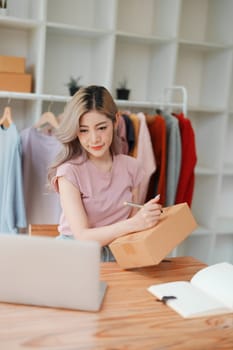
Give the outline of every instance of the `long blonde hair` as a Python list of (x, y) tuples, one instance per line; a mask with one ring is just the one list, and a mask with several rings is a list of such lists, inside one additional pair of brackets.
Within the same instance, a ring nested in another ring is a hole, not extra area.
[[(102, 86), (90, 85), (92, 86), (82, 87), (78, 91), (67, 104), (64, 111), (64, 115), (61, 123), (56, 131), (55, 135), (62, 145), (62, 149), (49, 169), (48, 176), (49, 184), (56, 173), (57, 167), (67, 161), (82, 155), (86, 158), (86, 152), (82, 147), (77, 136), (77, 134), (79, 127), (80, 118), (86, 113), (94, 110), (105, 115), (107, 117), (115, 124), (116, 120), (117, 108), (112, 96), (106, 88)], [(113, 138), (110, 150), (112, 154), (119, 154), (119, 139), (114, 127)]]

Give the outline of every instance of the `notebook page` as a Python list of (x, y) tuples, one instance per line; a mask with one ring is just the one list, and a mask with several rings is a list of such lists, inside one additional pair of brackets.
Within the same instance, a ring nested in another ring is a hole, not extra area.
[(147, 290), (160, 299), (164, 296), (174, 296), (177, 298), (172, 300), (167, 301), (167, 305), (173, 309), (185, 318), (197, 317), (207, 315), (224, 313), (228, 313), (229, 309), (223, 304), (214, 298), (206, 294), (201, 290), (190, 283), (186, 282), (178, 281), (180, 282), (172, 282), (156, 285), (150, 286)]
[(201, 270), (192, 277), (191, 283), (202, 290), (209, 295), (217, 299), (223, 303), (229, 308), (233, 311), (233, 265), (229, 263), (223, 262), (224, 263), (219, 263), (208, 267)]

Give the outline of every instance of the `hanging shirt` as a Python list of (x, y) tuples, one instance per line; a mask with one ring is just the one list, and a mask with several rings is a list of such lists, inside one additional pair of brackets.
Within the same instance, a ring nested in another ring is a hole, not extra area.
[(187, 202), (191, 206), (194, 188), (194, 182), (195, 178), (194, 171), (197, 160), (195, 141), (195, 136), (194, 131), (192, 127), (191, 121), (185, 117), (183, 113), (178, 114), (174, 114), (177, 119), (178, 119), (180, 128), (182, 149), (182, 158), (180, 174), (177, 190), (175, 202), (177, 203)]
[(126, 125), (123, 117), (121, 116), (123, 115), (119, 115), (117, 131), (117, 133), (120, 139), (121, 143), (121, 152), (119, 153), (126, 154), (127, 156), (129, 149), (127, 140), (126, 131)]
[(164, 207), (166, 199), (166, 173), (167, 161), (166, 156), (167, 152), (166, 147), (166, 123), (164, 118), (160, 115), (156, 115), (150, 123), (148, 123), (148, 128), (150, 133), (152, 145), (153, 145), (153, 149), (156, 161), (156, 171), (153, 175), (150, 182), (147, 200), (152, 198), (158, 194), (160, 194), (160, 202)]
[[(137, 160), (127, 155), (120, 154), (113, 157), (112, 169), (108, 172), (104, 172), (97, 168), (94, 163), (89, 160), (85, 161), (80, 157), (66, 162), (58, 167), (56, 175), (52, 180), (55, 190), (58, 191), (57, 178), (63, 176), (75, 186), (80, 191), (83, 204), (88, 217), (89, 227), (99, 227), (109, 225), (128, 218), (131, 211), (130, 207), (123, 204), (126, 201), (132, 201), (132, 190), (140, 184), (144, 176), (144, 172), (141, 168)], [(58, 229), (60, 233), (67, 235), (72, 235), (69, 225), (63, 213), (62, 213)]]
[(0, 125), (0, 232), (5, 233), (17, 233), (19, 228), (26, 228), (26, 222), (24, 202), (23, 191), (23, 186), (21, 157), (22, 155), (21, 151), (20, 138), (15, 124), (13, 122), (6, 130)]
[(129, 155), (133, 157), (137, 158), (138, 146), (139, 141), (138, 141), (140, 126), (140, 121), (137, 115), (133, 113), (132, 112), (129, 116), (130, 119), (133, 125), (135, 140), (133, 148), (129, 151)]
[(166, 129), (167, 151), (167, 167), (166, 172), (167, 176), (166, 181), (166, 206), (174, 205), (175, 201), (180, 172), (181, 164), (181, 139), (178, 120), (174, 116), (167, 114), (162, 114), (166, 122)]
[(23, 153), (23, 169), (24, 191), (26, 211), (27, 220), (28, 224), (58, 224), (61, 211), (59, 198), (57, 194), (50, 190), (48, 190), (47, 179), (48, 168), (54, 161), (61, 147), (59, 141), (53, 136), (45, 134), (32, 127), (22, 130), (21, 133), (21, 138)]
[(125, 122), (126, 130), (126, 137), (128, 145), (128, 155), (133, 150), (135, 143), (135, 135), (133, 123), (128, 115), (123, 113), (122, 116)]
[(142, 113), (138, 113), (137, 116), (140, 122), (140, 126), (139, 130), (138, 139), (137, 156), (136, 157), (139, 161), (141, 166), (144, 170), (145, 171), (145, 175), (139, 187), (139, 203), (143, 204), (145, 202), (148, 190), (150, 179), (153, 173), (155, 172), (156, 168), (156, 163), (149, 131), (146, 123), (146, 119), (144, 114)]

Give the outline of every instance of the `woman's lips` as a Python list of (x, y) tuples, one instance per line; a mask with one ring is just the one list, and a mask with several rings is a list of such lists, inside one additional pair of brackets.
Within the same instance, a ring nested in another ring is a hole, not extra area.
[(96, 150), (101, 150), (103, 146), (104, 145), (99, 145), (101, 146), (92, 146), (91, 149)]

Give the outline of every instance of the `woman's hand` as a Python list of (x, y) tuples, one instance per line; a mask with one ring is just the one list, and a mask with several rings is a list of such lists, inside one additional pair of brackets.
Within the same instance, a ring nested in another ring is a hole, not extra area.
[(146, 203), (143, 206), (131, 219), (134, 226), (135, 226), (135, 230), (134, 232), (142, 230), (147, 229), (157, 224), (160, 218), (160, 216), (162, 212), (162, 208), (161, 204), (159, 204), (160, 195), (157, 195), (157, 196)]

